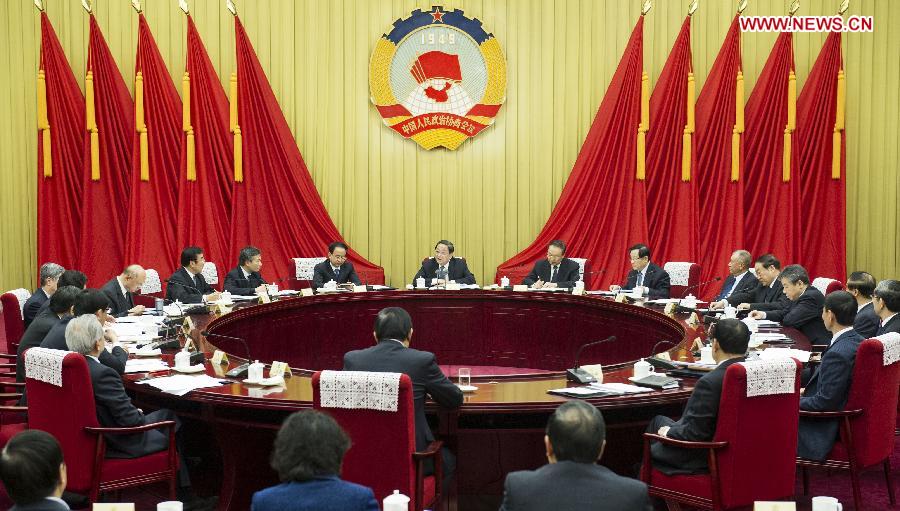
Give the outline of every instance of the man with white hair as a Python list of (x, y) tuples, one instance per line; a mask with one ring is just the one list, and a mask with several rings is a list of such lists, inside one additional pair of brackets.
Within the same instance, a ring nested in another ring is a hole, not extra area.
[(49, 299), (57, 289), (58, 280), (65, 270), (61, 265), (51, 262), (47, 262), (42, 265), (40, 269), (40, 287), (35, 290), (25, 303), (23, 307), (24, 328), (27, 329), (38, 313), (41, 308)]
[(120, 317), (130, 315), (139, 315), (143, 314), (145, 307), (142, 305), (134, 306), (133, 294), (139, 290), (146, 280), (146, 271), (140, 265), (134, 264), (126, 267), (121, 274), (108, 281), (101, 289), (104, 294), (108, 297), (110, 304), (110, 309), (109, 314), (115, 317)]
[(736, 250), (731, 256), (728, 265), (729, 275), (725, 280), (719, 293), (710, 305), (714, 309), (723, 308), (730, 305), (735, 307), (742, 303), (751, 302), (760, 284), (755, 275), (749, 271), (752, 263), (752, 258), (750, 252), (743, 250)]

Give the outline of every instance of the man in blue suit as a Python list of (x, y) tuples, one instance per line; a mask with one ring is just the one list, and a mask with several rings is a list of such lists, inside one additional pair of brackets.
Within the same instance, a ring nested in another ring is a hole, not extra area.
[[(853, 296), (845, 291), (835, 291), (826, 296), (821, 318), (832, 337), (831, 342), (822, 354), (821, 362), (803, 391), (800, 401), (800, 409), (808, 411), (838, 411), (846, 407), (857, 350), (863, 338), (852, 328), (857, 312), (857, 303)], [(812, 419), (800, 416), (798, 442), (798, 457), (816, 460), (824, 460), (832, 448), (838, 435), (839, 425), (837, 420)]]
[(852, 328), (864, 339), (870, 338), (876, 335), (880, 325), (880, 319), (874, 309), (873, 299), (873, 295), (876, 285), (876, 280), (871, 274), (862, 271), (858, 271), (850, 274), (847, 280), (846, 289), (856, 299), (857, 305), (857, 315)]

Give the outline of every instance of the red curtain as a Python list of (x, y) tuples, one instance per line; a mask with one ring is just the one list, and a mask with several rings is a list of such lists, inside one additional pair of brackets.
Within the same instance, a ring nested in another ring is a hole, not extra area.
[[(170, 270), (179, 267), (178, 254), (183, 247), (194, 245), (204, 249), (206, 260), (217, 264), (221, 275), (232, 263), (236, 263), (237, 255), (229, 253), (230, 218), (232, 199), (233, 174), (232, 135), (229, 130), (229, 106), (225, 93), (191, 17), (187, 16), (188, 26), (186, 68), (189, 78), (189, 99), (182, 98), (184, 108), (188, 103), (190, 116), (189, 130), (185, 130), (178, 182), (178, 208), (177, 251), (172, 256)], [(195, 150), (192, 158), (189, 149), (192, 144)]]
[[(343, 239), (328, 213), (318, 193), (269, 83), (239, 18), (235, 17), (238, 95), (238, 123), (242, 137), (242, 180), (234, 184), (232, 254), (245, 245), (255, 245), (263, 251), (266, 263), (278, 278), (294, 277), (293, 257), (312, 257), (326, 255), (328, 243)], [(351, 250), (348, 255), (361, 279), (370, 283), (384, 284), (384, 270)]]
[[(698, 175), (693, 148), (697, 147), (692, 141), (695, 122), (688, 126), (689, 91), (688, 80), (693, 80), (691, 56), (691, 17), (687, 16), (683, 24), (650, 98), (650, 127), (647, 137), (647, 210), (649, 233), (649, 243), (654, 259), (661, 265), (668, 261), (682, 261), (697, 262), (698, 219), (697, 214), (697, 191), (696, 180)], [(694, 100), (694, 84), (689, 89)], [(683, 153), (685, 141), (689, 152)]]
[[(122, 271), (124, 264), (126, 226), (130, 201), (130, 183), (128, 179), (132, 160), (134, 121), (132, 100), (93, 13), (90, 17), (89, 49), (87, 70), (93, 74), (93, 98), (86, 94), (86, 107), (89, 118), (93, 102), (93, 114), (96, 120), (96, 136), (89, 131), (85, 131), (83, 214), (81, 226), (81, 241), (79, 269), (87, 275), (92, 285), (97, 286)], [(97, 151), (95, 159), (91, 150)]]
[[(843, 107), (844, 98), (838, 99), (839, 72), (843, 69), (841, 49), (841, 32), (832, 32), (828, 36), (798, 99), (798, 119), (797, 136), (799, 148), (799, 168), (802, 203), (801, 228), (803, 263), (813, 278), (818, 276), (834, 278), (843, 281), (847, 274), (846, 263), (846, 214), (845, 193), (846, 141), (842, 121), (837, 121), (837, 109)], [(834, 155), (834, 136), (841, 154)]]
[(131, 173), (132, 203), (129, 213), (126, 240), (126, 262), (137, 263), (164, 273), (170, 269), (174, 254), (178, 253), (175, 236), (177, 179), (181, 146), (181, 101), (145, 18), (142, 12), (139, 16), (139, 28), (135, 75), (141, 74), (141, 81), (136, 78), (135, 95), (135, 112), (141, 111), (143, 116), (137, 115), (134, 136), (134, 154)]
[[(740, 150), (741, 133), (736, 133), (738, 141), (737, 168), (732, 170), (732, 145), (736, 127), (736, 106), (743, 110), (743, 97), (737, 97), (737, 76), (742, 67), (741, 62), (739, 15), (736, 15), (727, 33), (717, 56), (698, 98), (696, 108), (696, 133), (694, 138), (697, 168), (703, 170), (698, 173), (700, 219), (699, 262), (701, 266), (701, 282), (706, 282), (718, 276), (727, 274), (727, 263), (732, 252), (743, 247), (743, 180), (740, 176), (740, 171), (743, 167), (743, 154)], [(720, 283), (702, 286), (697, 296), (710, 298), (719, 292)]]
[(786, 176), (783, 168), (784, 138), (788, 117), (789, 76), (793, 68), (792, 33), (782, 33), (778, 38), (748, 101), (746, 108), (746, 128), (744, 141), (745, 175), (749, 186), (744, 187), (744, 203), (745, 211), (744, 226), (745, 248), (755, 255), (772, 252), (786, 265), (799, 260), (797, 249), (799, 235), (798, 198), (797, 181), (795, 173), (796, 150), (791, 150), (791, 175)]
[[(46, 124), (39, 119), (38, 145), (37, 234), (38, 265), (51, 260), (67, 268), (77, 268), (82, 208), (82, 179), (84, 150), (83, 133), (85, 123), (84, 98), (48, 16), (41, 12), (41, 29), (42, 35), (40, 68), (44, 74), (43, 90), (39, 79), (39, 95), (43, 94), (43, 103), (46, 114)], [(44, 146), (44, 138), (49, 141), (48, 147)]]
[(643, 37), (643, 16), (634, 28), (621, 60), (604, 97), (562, 193), (549, 219), (535, 241), (528, 247), (498, 267), (495, 280), (508, 275), (516, 284), (529, 272), (534, 262), (544, 257), (549, 242), (557, 237), (568, 243), (567, 256), (588, 258), (595, 273), (584, 278), (588, 287), (595, 288), (622, 281), (628, 267), (627, 246), (647, 240), (646, 200), (643, 180), (637, 178), (637, 133), (641, 115), (641, 87), (643, 67), (642, 41)]

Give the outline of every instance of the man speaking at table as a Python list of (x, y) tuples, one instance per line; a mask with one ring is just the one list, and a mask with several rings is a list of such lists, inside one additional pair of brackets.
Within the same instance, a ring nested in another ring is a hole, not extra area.
[(352, 264), (347, 259), (347, 245), (342, 242), (333, 242), (328, 247), (328, 255), (326, 260), (316, 265), (313, 270), (313, 288), (318, 289), (323, 287), (325, 283), (333, 280), (338, 285), (343, 285), (347, 286), (360, 285), (360, 280)]
[[(627, 276), (624, 288), (629, 289), (642, 288), (644, 294), (648, 295), (650, 299), (664, 299), (670, 297), (670, 276), (666, 271), (650, 261), (651, 251), (645, 244), (637, 244), (629, 247), (629, 256), (632, 269)], [(611, 291), (619, 291), (623, 286), (614, 285), (610, 286)]]
[(532, 270), (522, 283), (537, 289), (545, 288), (567, 288), (574, 287), (575, 283), (580, 280), (578, 263), (565, 257), (566, 245), (562, 240), (554, 240), (549, 243), (546, 258), (536, 262)]
[(263, 279), (260, 273), (262, 265), (262, 257), (261, 252), (258, 248), (251, 246), (246, 246), (239, 252), (239, 262), (238, 267), (228, 272), (224, 281), (224, 290), (235, 295), (251, 296), (266, 291), (266, 283)]
[(425, 260), (419, 270), (413, 278), (413, 286), (418, 278), (425, 278), (425, 285), (429, 287), (437, 285), (445, 285), (450, 281), (460, 284), (476, 284), (475, 276), (470, 272), (464, 259), (453, 256), (455, 249), (453, 244), (447, 240), (441, 240), (436, 243), (434, 250), (434, 257)]

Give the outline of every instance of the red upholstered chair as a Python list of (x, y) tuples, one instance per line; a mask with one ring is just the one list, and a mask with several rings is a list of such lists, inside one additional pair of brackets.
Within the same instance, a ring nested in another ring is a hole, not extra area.
[[(442, 474), (441, 441), (434, 441), (425, 452), (415, 452), (415, 423), (411, 380), (406, 374), (399, 375), (398, 403), (396, 412), (359, 408), (352, 409), (323, 406), (321, 380), (323, 372), (315, 372), (312, 379), (314, 403), (314, 408), (329, 414), (339, 423), (351, 439), (352, 444), (343, 461), (342, 477), (346, 480), (372, 488), (376, 498), (380, 501), (395, 490), (411, 497), (410, 510), (420, 511), (427, 508), (432, 509), (440, 503)], [(372, 374), (382, 376), (397, 373), (367, 373), (351, 371), (325, 371), (345, 381), (357, 375)], [(433, 460), (434, 475), (424, 476), (424, 462), (429, 458)], [(360, 391), (372, 389), (371, 385), (359, 386)]]
[(7, 353), (14, 353), (17, 351), (19, 342), (24, 332), (24, 321), (22, 311), (24, 304), (30, 294), (25, 289), (18, 289), (0, 295), (0, 305), (2, 305), (2, 314), (4, 322), (7, 347)]
[(883, 465), (890, 503), (895, 505), (895, 497), (890, 475), (890, 457), (894, 449), (895, 427), (897, 415), (898, 389), (900, 382), (900, 334), (894, 333), (863, 341), (859, 346), (855, 361), (848, 401), (843, 411), (829, 412), (800, 411), (801, 418), (840, 420), (840, 436), (826, 460), (817, 461), (798, 458), (797, 463), (802, 469), (805, 495), (808, 489), (807, 467), (849, 470), (856, 509), (861, 509), (861, 496), (859, 484), (859, 472), (866, 468), (879, 464)]
[(133, 298), (135, 305), (143, 305), (147, 308), (155, 308), (155, 299), (164, 297), (163, 292), (162, 283), (158, 272), (154, 269), (146, 269), (146, 276), (144, 284), (141, 286), (139, 294), (133, 294)]
[(696, 287), (699, 283), (700, 273), (700, 265), (690, 262), (666, 262), (663, 269), (670, 275), (670, 298), (683, 298), (688, 294), (693, 294), (696, 296), (699, 291)]
[(843, 289), (843, 285), (841, 281), (825, 277), (817, 277), (811, 282), (812, 286), (816, 288), (825, 295), (835, 291), (839, 291)]
[[(782, 361), (736, 363), (728, 367), (724, 380), (715, 436), (710, 442), (692, 442), (675, 440), (648, 433), (644, 433), (644, 454), (641, 478), (649, 487), (650, 495), (700, 508), (719, 510), (748, 505), (757, 500), (773, 500), (792, 495), (794, 490), (801, 364), (790, 358), (789, 363)], [(651, 466), (650, 440), (655, 440), (674, 446), (708, 451), (710, 470), (708, 474), (666, 475)], [(790, 388), (790, 375), (793, 374), (793, 392), (748, 397), (748, 368), (752, 364), (764, 364), (770, 368), (781, 364), (786, 386)]]
[[(97, 420), (91, 380), (85, 357), (77, 353), (41, 348), (33, 348), (26, 351), (26, 386), (29, 404), (28, 427), (45, 431), (53, 435), (61, 444), (68, 473), (67, 491), (87, 495), (93, 503), (100, 493), (162, 481), (169, 481), (169, 499), (176, 499), (176, 477), (178, 462), (175, 446), (175, 421), (165, 421), (129, 428), (101, 428)], [(168, 450), (133, 459), (107, 459), (104, 434), (117, 435), (139, 433), (158, 428), (167, 428), (170, 441)], [(38, 370), (28, 368), (33, 364), (43, 368)]]
[(22, 384), (10, 383), (0, 383), (0, 388), (4, 388), (4, 390), (13, 390), (18, 392), (6, 392), (0, 393), (0, 412), (0, 449), (2, 449), (11, 438), (20, 432), (27, 429), (24, 413), (27, 411), (27, 407), (16, 405), (22, 395)]

